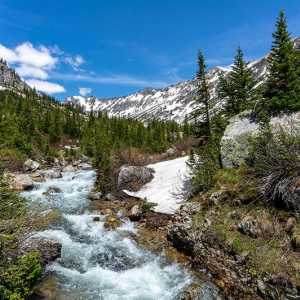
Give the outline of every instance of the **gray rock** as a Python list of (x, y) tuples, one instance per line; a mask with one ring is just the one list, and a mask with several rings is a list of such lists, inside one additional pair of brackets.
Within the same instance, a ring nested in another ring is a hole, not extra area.
[(131, 209), (129, 213), (128, 218), (132, 221), (138, 221), (142, 218), (143, 212), (143, 211), (140, 207), (139, 205), (134, 205)]
[(245, 217), (244, 217), (240, 223), (239, 222), (238, 228), (240, 232), (245, 234), (251, 237), (256, 238), (261, 235), (260, 229), (258, 228), (258, 224), (256, 220), (251, 216), (247, 216)]
[(170, 148), (166, 150), (166, 154), (169, 156), (172, 156), (176, 154), (176, 149), (174, 148)]
[(50, 169), (48, 170), (43, 170), (39, 171), (39, 173), (43, 178), (48, 179), (57, 179), (62, 177), (62, 172), (60, 170), (56, 169)]
[(48, 240), (44, 238), (40, 237), (30, 237), (22, 242), (19, 246), (19, 254), (22, 255), (26, 254), (30, 252), (36, 252), (40, 253), (42, 263), (45, 265), (53, 261), (61, 256), (61, 250), (62, 246), (59, 242), (52, 240)]
[(71, 165), (68, 165), (64, 167), (62, 171), (65, 172), (75, 172), (76, 170), (76, 168)]
[(30, 159), (29, 159), (25, 161), (23, 167), (25, 172), (29, 172), (27, 171), (33, 172), (37, 170), (38, 168), (39, 170), (40, 165), (39, 163)]
[(100, 200), (101, 200), (102, 196), (102, 193), (100, 192), (90, 192), (88, 196), (89, 199), (93, 201)]
[(105, 195), (104, 199), (107, 201), (115, 201), (116, 199), (116, 198), (113, 194), (109, 193)]
[(32, 179), (29, 175), (25, 174), (17, 174), (19, 175), (15, 175), (13, 179), (13, 188), (18, 191), (29, 190), (33, 189), (34, 185), (34, 183)]
[(54, 186), (51, 186), (51, 188), (50, 186), (44, 194), (47, 195), (51, 195), (60, 193), (63, 191), (59, 188)]
[(85, 163), (81, 163), (79, 164), (79, 168), (81, 168), (83, 170), (92, 170), (93, 168), (91, 164)]
[[(249, 138), (254, 136), (258, 134), (259, 130), (259, 124), (251, 121), (249, 117), (249, 112), (246, 111), (230, 119), (229, 124), (226, 128), (223, 136), (221, 140), (221, 154), (222, 158), (223, 166), (229, 168), (236, 166), (238, 166), (245, 161), (249, 154)], [(271, 118), (270, 123), (272, 126), (272, 130), (276, 131), (279, 127), (285, 130), (290, 130), (292, 126), (300, 126), (300, 112), (289, 115), (283, 115), (280, 117), (275, 117)]]
[(216, 286), (211, 283), (207, 282), (205, 282), (201, 284), (192, 284), (182, 293), (175, 299), (177, 300), (220, 300), (224, 299), (219, 290)]
[(141, 166), (122, 166), (119, 173), (118, 178), (118, 189), (122, 189), (135, 190), (141, 186), (142, 185), (147, 183), (153, 179), (153, 175), (154, 171), (150, 168)]
[(228, 197), (230, 196), (228, 192), (229, 191), (223, 190), (219, 190), (219, 191), (212, 193), (210, 197), (209, 198), (209, 202), (215, 205), (220, 204), (220, 203), (225, 201), (230, 198)]

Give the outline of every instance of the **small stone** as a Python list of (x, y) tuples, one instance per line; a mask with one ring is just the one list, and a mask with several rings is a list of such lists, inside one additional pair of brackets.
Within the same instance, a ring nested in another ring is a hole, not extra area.
[(134, 205), (131, 209), (129, 214), (128, 217), (131, 221), (138, 221), (142, 218), (143, 212), (139, 205)]
[(102, 196), (102, 193), (100, 192), (90, 192), (88, 196), (90, 200), (94, 201), (101, 200)]
[(59, 188), (54, 186), (52, 186), (48, 188), (46, 192), (42, 193), (45, 195), (50, 195), (60, 193), (63, 191)]
[(94, 218), (93, 216), (93, 221), (96, 222), (100, 222), (100, 217), (99, 216), (95, 216)]
[(291, 241), (293, 249), (296, 251), (300, 251), (300, 230), (296, 231), (293, 233)]
[(285, 231), (288, 233), (292, 233), (297, 223), (296, 218), (293, 217), (289, 217), (285, 225)]
[(40, 166), (41, 165), (37, 162), (30, 159), (29, 159), (25, 161), (23, 167), (25, 172), (32, 171), (36, 171)]

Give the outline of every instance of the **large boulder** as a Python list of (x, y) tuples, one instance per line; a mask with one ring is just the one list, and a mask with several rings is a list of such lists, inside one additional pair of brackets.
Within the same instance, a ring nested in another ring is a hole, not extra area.
[(53, 240), (49, 240), (41, 237), (31, 237), (29, 238), (24, 240), (19, 246), (19, 254), (22, 255), (26, 254), (30, 252), (38, 252), (40, 255), (42, 263), (45, 265), (53, 261), (61, 256), (61, 251), (62, 245), (58, 242)]
[[(225, 130), (224, 134), (221, 141), (221, 148), (222, 162), (224, 167), (231, 168), (239, 165), (244, 162), (247, 157), (249, 153), (249, 137), (252, 137), (258, 134), (260, 129), (259, 124), (254, 122), (250, 120), (249, 112), (244, 112), (240, 114), (231, 118), (228, 125)], [(284, 129), (289, 129), (296, 124), (300, 125), (300, 112), (289, 115), (283, 115), (279, 117), (275, 117), (271, 118), (270, 122), (271, 126), (275, 129), (279, 127), (279, 126)]]
[(153, 179), (153, 176), (154, 170), (150, 168), (142, 166), (122, 166), (119, 173), (118, 178), (118, 189), (126, 189), (132, 191), (136, 191), (143, 185), (147, 183)]
[(30, 159), (29, 159), (24, 162), (23, 168), (25, 172), (33, 172), (37, 170), (38, 168), (39, 170), (40, 165), (39, 163)]
[(25, 174), (18, 174), (13, 177), (12, 185), (15, 190), (20, 191), (29, 190), (33, 189), (34, 185), (34, 183), (32, 179), (29, 175)]

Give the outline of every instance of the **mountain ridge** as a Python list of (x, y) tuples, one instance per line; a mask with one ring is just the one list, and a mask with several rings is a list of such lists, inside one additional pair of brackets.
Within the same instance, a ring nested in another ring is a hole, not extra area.
[[(196, 106), (195, 100), (196, 92), (196, 81), (193, 79), (184, 81), (162, 88), (147, 88), (141, 91), (124, 96), (111, 98), (98, 98), (94, 96), (76, 96), (68, 97), (66, 101), (82, 106), (87, 111), (93, 110), (105, 112), (110, 116), (134, 118), (139, 120), (146, 121), (153, 118), (161, 120), (173, 120), (182, 123), (190, 114)], [(212, 101), (222, 102), (222, 99), (218, 99), (217, 94), (217, 85), (221, 74), (226, 76), (230, 71), (230, 67), (223, 67), (217, 66), (208, 70), (207, 76), (210, 87)], [(247, 63), (253, 73), (258, 85), (262, 83), (266, 78), (267, 72), (267, 62), (268, 54), (261, 58)], [(300, 36), (294, 40), (295, 46), (300, 47)]]

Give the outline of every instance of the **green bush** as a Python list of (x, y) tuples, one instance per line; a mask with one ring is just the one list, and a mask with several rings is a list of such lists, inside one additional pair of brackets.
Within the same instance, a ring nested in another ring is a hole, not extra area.
[(21, 300), (26, 299), (30, 292), (33, 287), (39, 279), (42, 273), (42, 268), (39, 256), (36, 252), (32, 252), (19, 258), (16, 264), (10, 266), (4, 271), (0, 275), (0, 299), (7, 300)]
[(264, 129), (258, 137), (252, 139), (250, 143), (251, 147), (250, 155), (247, 161), (253, 175), (257, 180), (257, 184), (264, 199), (267, 203), (277, 206), (300, 211), (300, 195), (296, 191), (300, 178), (300, 129), (290, 124), (289, 129), (285, 128), (273, 129)]

